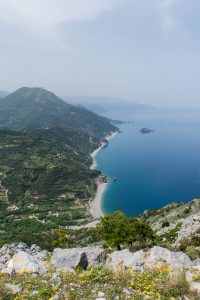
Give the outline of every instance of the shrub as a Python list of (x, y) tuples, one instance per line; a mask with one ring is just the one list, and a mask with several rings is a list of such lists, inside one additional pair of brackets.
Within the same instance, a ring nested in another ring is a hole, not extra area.
[(190, 208), (189, 207), (184, 210), (184, 214), (188, 214), (190, 212)]
[(143, 246), (150, 241), (154, 240), (154, 235), (153, 231), (150, 226), (132, 217), (126, 217), (123, 213), (118, 211), (111, 215), (108, 215), (102, 218), (101, 217), (101, 222), (97, 226), (97, 235), (105, 241), (104, 247), (115, 247), (119, 250), (121, 249), (121, 245), (126, 244), (132, 247), (135, 242)]
[(193, 246), (187, 246), (185, 250), (185, 253), (189, 256), (191, 260), (194, 260), (200, 258), (200, 251), (198, 249)]
[(62, 248), (66, 248), (67, 246), (67, 242), (68, 238), (67, 231), (65, 229), (61, 228), (57, 229), (56, 228), (55, 233), (56, 235), (54, 240), (52, 242), (52, 247), (54, 248), (58, 247)]
[(169, 225), (171, 224), (167, 221), (164, 221), (162, 224), (162, 228), (167, 227), (171, 226)]

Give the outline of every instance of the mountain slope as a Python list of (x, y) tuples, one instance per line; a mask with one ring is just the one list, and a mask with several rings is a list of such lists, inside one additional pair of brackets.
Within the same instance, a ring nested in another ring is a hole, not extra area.
[(99, 138), (104, 136), (112, 131), (118, 130), (114, 126), (110, 124), (109, 120), (83, 108), (74, 106), (67, 103), (59, 98), (54, 94), (42, 88), (32, 88), (24, 87), (2, 99), (0, 99), (0, 128), (15, 130), (32, 129), (51, 127), (74, 128), (85, 130), (89, 135), (98, 137)]
[[(90, 166), (92, 162), (90, 153), (100, 145), (96, 143), (96, 138), (93, 139), (81, 130), (71, 129), (53, 128), (55, 129), (34, 130), (22, 132), (0, 130), (0, 233), (0, 240), (6, 239), (16, 241), (16, 234), (13, 235), (13, 226), (19, 225), (21, 239), (24, 239), (29, 227), (36, 234), (41, 231), (41, 228), (33, 228), (37, 224), (38, 220), (45, 220), (50, 228), (60, 225), (67, 225), (89, 216), (88, 207), (88, 203), (94, 195), (96, 189), (96, 185), (95, 181), (100, 173), (95, 170), (90, 170)], [(2, 232), (6, 234), (1, 235)]]

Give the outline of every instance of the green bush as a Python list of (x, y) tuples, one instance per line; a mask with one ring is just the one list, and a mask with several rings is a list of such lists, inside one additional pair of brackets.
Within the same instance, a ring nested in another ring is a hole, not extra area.
[(167, 227), (171, 226), (169, 225), (171, 224), (167, 221), (166, 221), (162, 223), (162, 228)]
[(154, 233), (150, 226), (132, 217), (126, 217), (123, 213), (118, 211), (111, 215), (108, 215), (102, 218), (101, 217), (101, 222), (97, 226), (97, 235), (105, 241), (104, 246), (108, 248), (109, 247), (116, 247), (119, 251), (122, 245), (128, 245), (133, 247), (134, 243), (137, 243), (137, 247), (144, 247), (149, 241), (153, 241), (154, 237)]

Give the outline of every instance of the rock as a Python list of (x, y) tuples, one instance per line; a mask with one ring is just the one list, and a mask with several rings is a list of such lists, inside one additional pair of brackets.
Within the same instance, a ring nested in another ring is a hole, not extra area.
[(7, 267), (7, 271), (10, 273), (12, 272), (12, 268), (9, 268), (8, 270), (8, 264), (12, 256), (16, 254), (21, 251), (22, 251), (40, 260), (46, 260), (46, 259), (49, 254), (49, 252), (45, 250), (41, 250), (39, 246), (35, 245), (33, 245), (29, 248), (25, 243), (21, 242), (20, 243), (6, 244), (0, 249), (0, 271), (4, 272), (4, 271)]
[(177, 267), (181, 268), (188, 267), (192, 265), (192, 263), (188, 256), (181, 252), (173, 252), (167, 249), (157, 246), (153, 247), (153, 248), (146, 252), (142, 250), (132, 253), (127, 249), (120, 251), (116, 251), (109, 255), (107, 260), (107, 264), (115, 268), (121, 265), (127, 268), (131, 268), (138, 271), (142, 271), (144, 268), (153, 267), (164, 263), (171, 267)]
[(13, 257), (9, 262), (8, 265), (7, 272), (9, 272), (9, 270), (13, 270), (17, 273), (21, 273), (25, 272), (30, 273), (45, 273), (47, 270), (43, 262), (39, 260), (23, 251), (21, 251), (16, 254)]
[(30, 295), (31, 296), (36, 296), (39, 292), (35, 290), (36, 291), (32, 291)]
[(193, 266), (200, 266), (200, 259), (197, 259), (193, 261)]
[(142, 271), (145, 259), (145, 252), (142, 250), (138, 251), (134, 253), (131, 253), (128, 249), (124, 249), (124, 250), (114, 252), (109, 255), (107, 260), (107, 264), (114, 268), (121, 267), (119, 266), (124, 266), (125, 268), (129, 268), (129, 267), (135, 270)]
[(105, 293), (104, 295), (104, 292), (99, 291), (98, 294), (99, 299), (100, 298), (104, 297)]
[(102, 248), (98, 247), (84, 247), (84, 248), (62, 249), (58, 248), (54, 249), (51, 261), (55, 266), (57, 270), (71, 270), (76, 268), (77, 267), (83, 267), (81, 268), (86, 269), (89, 267), (105, 262), (105, 252)]
[(2, 268), (1, 273), (5, 273), (10, 275), (11, 277), (15, 275), (16, 273), (15, 274), (15, 269), (10, 267), (7, 267), (3, 269)]
[(55, 266), (57, 271), (61, 270), (65, 271), (69, 271), (74, 269), (78, 267), (83, 267), (81, 268), (86, 269), (88, 265), (88, 262), (87, 257), (85, 251), (84, 251), (80, 248), (66, 249), (56, 248), (55, 250), (54, 248), (53, 254), (51, 259), (51, 263)]
[(169, 250), (158, 246), (154, 246), (152, 249), (151, 248), (147, 254), (147, 257), (145, 261), (145, 267), (151, 267), (152, 265), (154, 266), (160, 263), (165, 263), (171, 267), (174, 268), (174, 267), (178, 267), (182, 268), (191, 266), (193, 264), (192, 263), (189, 257), (182, 252), (173, 252)]
[[(194, 266), (196, 267), (190, 267), (186, 272), (186, 279), (190, 285), (191, 290), (192, 290), (198, 293), (199, 295), (200, 293), (200, 285), (199, 278), (200, 270), (200, 266), (198, 267)], [(195, 278), (195, 277), (197, 277), (196, 281)]]
[(22, 287), (19, 285), (15, 285), (7, 283), (6, 285), (5, 283), (5, 287), (9, 290), (14, 292), (18, 292), (18, 293), (22, 291)]
[(200, 282), (191, 282), (190, 285), (191, 290), (192, 290), (198, 293), (199, 295), (200, 291)]
[(61, 284), (62, 282), (62, 280), (60, 274), (55, 273), (52, 277), (51, 280), (54, 284)]
[(123, 291), (128, 297), (129, 295), (130, 297), (131, 293), (128, 289), (124, 288)]
[(4, 254), (6, 255), (1, 255), (0, 258), (0, 270), (4, 268), (7, 263), (11, 258), (12, 257), (8, 254)]
[(96, 247), (98, 246), (94, 247), (85, 247), (81, 249), (84, 251), (85, 251), (87, 257), (88, 263), (88, 267), (94, 266), (95, 265), (104, 264), (106, 260), (106, 255), (105, 250), (100, 247)]

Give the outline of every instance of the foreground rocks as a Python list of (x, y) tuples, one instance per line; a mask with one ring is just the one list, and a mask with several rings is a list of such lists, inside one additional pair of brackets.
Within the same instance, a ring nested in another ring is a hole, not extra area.
[[(16, 244), (6, 245), (0, 249), (1, 273), (6, 273), (12, 276), (9, 278), (15, 278), (14, 274), (31, 273), (36, 278), (38, 274), (45, 274), (45, 276), (51, 276), (50, 280), (54, 286), (62, 284), (61, 271), (67, 272), (71, 272), (79, 267), (85, 270), (97, 265), (103, 267), (105, 266), (113, 270), (126, 269), (130, 268), (136, 271), (141, 272), (145, 270), (152, 270), (158, 267), (170, 267), (171, 272), (175, 274), (179, 274), (183, 273), (186, 274), (186, 279), (189, 284), (191, 290), (200, 295), (200, 259), (192, 262), (189, 257), (182, 252), (174, 252), (164, 248), (156, 246), (146, 251), (142, 250), (133, 253), (126, 249), (119, 251), (115, 251), (107, 255), (103, 248), (97, 246), (93, 246), (81, 248), (64, 249), (58, 248), (54, 249), (53, 254), (41, 250), (38, 246), (34, 245), (30, 247), (23, 243)], [(7, 281), (5, 287), (12, 292), (20, 293), (22, 286), (18, 284), (11, 285), (12, 281)], [(99, 292), (96, 299), (104, 299), (103, 294)], [(52, 274), (49, 270), (52, 269), (52, 265), (56, 271)], [(71, 289), (75, 289), (75, 282)]]
[(45, 250), (41, 250), (39, 246), (35, 245), (30, 246), (29, 248), (25, 243), (19, 242), (21, 243), (5, 244), (0, 250), (0, 271), (11, 273), (11, 272), (15, 271), (19, 272), (25, 270), (28, 272), (44, 272), (45, 270), (43, 266), (44, 266), (44, 261), (46, 261), (49, 254), (49, 252)]
[(63, 249), (59, 248), (54, 249), (53, 253), (51, 254), (46, 251), (42, 251), (38, 246), (34, 245), (30, 247), (23, 243), (18, 244), (4, 245), (0, 250), (0, 266), (1, 272), (6, 272), (10, 274), (13, 272), (18, 273), (24, 272), (33, 273), (44, 273), (48, 271), (48, 266), (53, 265), (58, 272), (62, 270), (65, 271), (71, 271), (78, 267), (86, 269), (96, 265), (106, 265), (116, 269), (119, 266), (124, 266), (124, 268), (131, 268), (138, 271), (142, 271), (146, 268), (153, 268), (162, 265), (166, 265), (172, 268), (179, 268), (186, 269), (191, 268), (200, 269), (200, 259), (192, 262), (188, 256), (182, 252), (174, 252), (158, 246), (155, 246), (147, 251), (141, 250), (133, 253), (126, 249), (119, 251), (115, 251), (107, 255), (103, 248), (95, 246), (80, 248)]
[(138, 271), (142, 271), (146, 268), (152, 268), (161, 265), (165, 264), (172, 268), (182, 268), (191, 267), (192, 263), (189, 257), (182, 252), (173, 252), (158, 246), (153, 247), (153, 248), (146, 252), (142, 250), (132, 253), (127, 249), (120, 251), (116, 251), (109, 255), (107, 261), (108, 264), (113, 267), (117, 267), (118, 265), (123, 264), (125, 268), (131, 268)]

